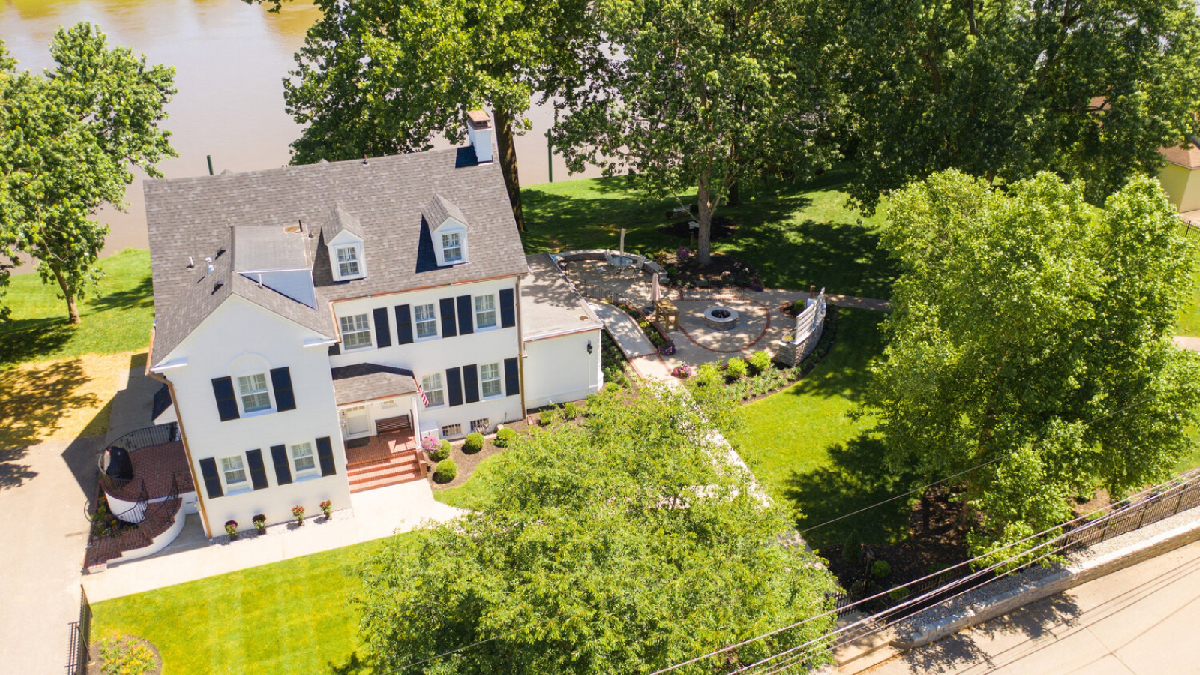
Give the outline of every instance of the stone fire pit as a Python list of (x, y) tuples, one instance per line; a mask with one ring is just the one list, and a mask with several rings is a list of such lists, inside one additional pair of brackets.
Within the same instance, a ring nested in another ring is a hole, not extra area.
[(704, 312), (704, 319), (706, 324), (711, 328), (715, 330), (724, 331), (730, 330), (736, 327), (738, 321), (739, 315), (737, 311), (727, 307), (721, 306), (713, 306), (707, 308)]

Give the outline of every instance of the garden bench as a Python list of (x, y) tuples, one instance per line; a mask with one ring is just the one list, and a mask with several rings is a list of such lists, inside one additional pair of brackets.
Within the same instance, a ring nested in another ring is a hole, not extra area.
[(400, 416), (382, 419), (376, 421), (376, 426), (377, 434), (394, 433), (412, 429), (411, 421), (408, 415), (402, 415)]

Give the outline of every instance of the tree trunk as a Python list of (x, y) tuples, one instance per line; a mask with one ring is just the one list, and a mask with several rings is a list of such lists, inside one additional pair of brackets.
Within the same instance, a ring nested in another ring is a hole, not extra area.
[(701, 266), (707, 266), (710, 262), (710, 249), (711, 227), (713, 212), (713, 205), (710, 200), (710, 195), (708, 187), (709, 176), (701, 176), (698, 182), (697, 200), (698, 204), (698, 221), (699, 227), (697, 253), (698, 260)]
[(72, 291), (69, 287), (64, 276), (59, 270), (52, 266), (50, 268), (54, 275), (67, 302), (69, 318), (69, 323), (73, 325), (77, 325), (81, 323), (81, 319), (77, 309), (75, 297)]
[(512, 116), (500, 108), (495, 108), (494, 113), (496, 124), (496, 135), (501, 169), (515, 219), (520, 231), (525, 233), (526, 229), (523, 217), (517, 161), (514, 143), (514, 134), (512, 128)]
[(730, 184), (728, 196), (726, 203), (729, 206), (738, 206), (741, 204), (740, 199), (740, 180), (736, 179)]

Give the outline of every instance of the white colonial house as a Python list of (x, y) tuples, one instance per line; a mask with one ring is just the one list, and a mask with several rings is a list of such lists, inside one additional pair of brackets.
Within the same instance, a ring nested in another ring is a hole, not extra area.
[(246, 527), (259, 512), (272, 523), (289, 520), (293, 504), (316, 514), (320, 501), (331, 500), (336, 510), (348, 506), (352, 492), (425, 477), (418, 446), (422, 436), (457, 439), (473, 431), (488, 433), (544, 404), (579, 399), (600, 388), (600, 323), (547, 255), (524, 255), (499, 166), (494, 163), (488, 116), (474, 112), (468, 146), (449, 150), (146, 183), (146, 204), (152, 262), (156, 318), (148, 370), (166, 386), (157, 421), (176, 421), (196, 492), (194, 502), (209, 536), (219, 535), (230, 518)]

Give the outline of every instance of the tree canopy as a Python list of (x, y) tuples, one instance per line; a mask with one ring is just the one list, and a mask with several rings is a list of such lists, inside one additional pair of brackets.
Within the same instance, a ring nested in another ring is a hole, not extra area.
[(589, 163), (601, 166), (610, 174), (628, 169), (637, 185), (655, 197), (698, 191), (699, 261), (708, 263), (712, 215), (738, 182), (771, 171), (791, 177), (803, 177), (827, 165), (837, 148), (817, 141), (840, 109), (836, 83), (829, 73), (835, 25), (816, 0), (709, 0), (600, 0), (594, 3), (594, 20), (611, 57), (567, 97), (568, 116), (558, 125), (555, 142), (574, 171)]
[(0, 251), (10, 256), (17, 251), (36, 257), (43, 282), (56, 282), (67, 304), (70, 323), (80, 323), (76, 300), (84, 296), (99, 274), (95, 266), (109, 228), (88, 219), (104, 202), (123, 208), (125, 187), (133, 181), (132, 165), (152, 176), (161, 176), (154, 166), (162, 157), (175, 155), (168, 142), (169, 133), (158, 126), (166, 117), (164, 107), (174, 93), (174, 68), (147, 65), (146, 60), (123, 47), (108, 48), (105, 35), (86, 22), (57, 30), (49, 48), (57, 66), (41, 76), (17, 71), (15, 63), (0, 53), (0, 193)]
[(975, 553), (1028, 536), (1070, 518), (1069, 496), (1102, 487), (1118, 494), (1165, 477), (1190, 443), (1187, 433), (1200, 403), (1200, 365), (1195, 354), (1174, 348), (1169, 337), (1179, 307), (1190, 294), (1193, 260), (1174, 213), (1154, 180), (1139, 176), (1107, 199), (1103, 208), (1088, 205), (1080, 182), (1065, 184), (1049, 172), (1011, 185), (1007, 191), (989, 188), (987, 181), (950, 170), (904, 189), (891, 198), (881, 244), (899, 259), (902, 271), (891, 300), (896, 310), (884, 323), (891, 342), (877, 365), (867, 402), (878, 415), (888, 451), (881, 459), (893, 467), (914, 470), (927, 482), (967, 471), (958, 481), (981, 526), (970, 540)]
[[(820, 561), (795, 542), (786, 515), (752, 495), (745, 471), (725, 462), (727, 449), (713, 444), (699, 411), (665, 389), (647, 386), (634, 398), (610, 392), (593, 398), (586, 406), (585, 420), (514, 441), (489, 476), (492, 489), (482, 509), (390, 545), (365, 565), (360, 632), (372, 667), (383, 673), (411, 665), (407, 673), (645, 673), (816, 615), (829, 608), (824, 594), (834, 588)], [(777, 649), (819, 637), (831, 625), (827, 616), (679, 672), (723, 673)]]
[(956, 168), (973, 175), (1015, 181), (1045, 170), (1086, 182), (1085, 196), (1097, 206), (1136, 172), (1153, 172), (1161, 161), (1156, 149), (1180, 144), (1198, 128), (1192, 111), (1200, 109), (1200, 20), (1192, 0), (1136, 0), (1132, 2), (1060, 0), (1033, 3), (1002, 0), (914, 0), (903, 2), (843, 0), (843, 32), (851, 53), (844, 81), (854, 113), (852, 127), (859, 143), (860, 177), (850, 188), (858, 203), (873, 210), (881, 194), (940, 170)]
[(553, 92), (559, 78), (571, 72), (583, 30), (584, 0), (358, 0), (351, 2), (316, 0), (323, 17), (309, 30), (304, 46), (296, 56), (298, 67), (284, 84), (288, 112), (306, 127), (294, 145), (293, 164), (427, 150), (436, 132), (457, 143), (465, 136), (468, 109), (486, 107), (494, 114), (500, 162), (518, 225), (524, 230), (514, 136), (529, 126), (523, 117), (535, 92)]

